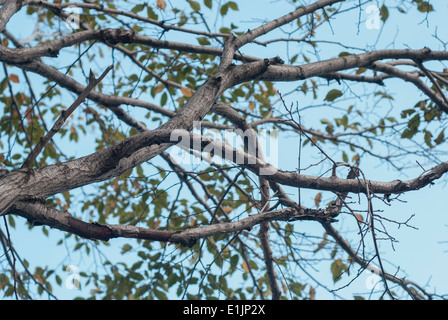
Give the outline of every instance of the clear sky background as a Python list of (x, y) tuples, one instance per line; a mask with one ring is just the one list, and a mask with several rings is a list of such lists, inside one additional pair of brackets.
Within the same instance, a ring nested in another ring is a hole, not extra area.
[[(419, 191), (408, 193), (399, 198), (405, 202), (394, 202), (391, 207), (381, 206), (376, 209), (384, 209), (383, 216), (398, 221), (406, 221), (411, 215), (416, 214), (410, 222), (416, 229), (391, 225), (388, 230), (398, 241), (391, 246), (390, 242), (382, 241), (380, 247), (386, 270), (390, 273), (398, 272), (398, 276), (405, 276), (426, 288), (428, 292), (448, 293), (448, 281), (446, 273), (448, 265), (448, 220), (445, 202), (447, 179), (444, 177), (431, 186)], [(440, 39), (448, 41), (448, 32), (446, 24), (447, 3), (436, 3), (435, 7), (438, 11), (431, 13), (425, 21), (425, 16), (412, 10), (410, 14), (398, 14), (394, 11), (388, 21), (378, 29), (368, 29), (364, 22), (368, 14), (362, 11), (360, 21), (359, 11), (355, 11), (345, 19), (336, 19), (331, 22), (331, 28), (327, 25), (321, 27), (316, 39), (340, 42), (347, 46), (377, 49), (407, 48), (418, 49), (426, 46), (435, 50), (444, 50), (441, 42), (432, 36), (436, 31)], [(37, 265), (47, 266), (61, 270), (63, 265), (75, 265), (84, 268), (97, 268), (95, 263), (102, 262), (102, 257), (95, 252), (93, 261), (74, 253), (70, 253), (70, 248), (54, 245), (62, 237), (59, 231), (52, 231), (49, 237), (43, 236), (40, 228), (34, 228), (31, 232), (21, 219), (16, 218), (17, 227), (10, 230), (13, 243), (20, 255), (31, 263), (31, 270)], [(240, 12), (230, 12), (223, 20), (234, 21), (239, 27), (243, 22), (249, 28), (255, 28), (262, 21), (278, 17), (293, 9), (277, 1), (259, 0), (255, 6), (253, 1), (238, 1)], [(368, 179), (383, 181), (398, 179), (406, 180), (414, 177), (421, 173), (421, 169), (415, 165), (414, 159), (410, 157), (409, 162), (413, 167), (401, 175), (397, 172), (391, 173), (386, 165), (378, 162), (362, 163), (362, 168)], [(403, 109), (412, 108), (422, 97), (413, 86), (400, 80), (385, 80), (387, 90), (395, 94), (396, 115)], [(279, 168), (290, 170), (296, 168), (298, 155), (297, 138), (279, 136)], [(265, 48), (254, 45), (243, 48), (243, 53), (251, 55), (270, 57), (278, 55), (286, 61), (284, 46), (270, 46)], [(371, 279), (369, 274), (364, 273), (349, 287), (338, 291), (339, 295), (349, 299), (358, 292), (366, 292)], [(330, 119), (334, 111), (328, 108), (306, 109), (301, 115), (304, 126), (311, 126), (324, 115)], [(17, 26), (25, 39), (30, 34), (32, 22), (23, 20), (23, 15), (17, 15), (8, 27)], [(69, 290), (65, 286), (59, 287), (54, 285), (56, 296), (69, 299), (84, 294), (77, 290)], [(105, 250), (107, 257), (113, 260), (127, 240), (115, 239), (110, 241), (112, 248)], [(297, 103), (301, 106), (320, 102), (308, 100), (298, 93), (289, 95), (285, 99), (287, 103)], [(337, 46), (329, 46), (327, 51), (323, 50), (319, 53), (321, 60), (336, 56), (342, 51), (351, 51)], [(303, 231), (323, 235), (323, 229), (315, 223), (303, 222)], [(350, 231), (356, 241), (356, 232), (353, 225), (340, 221), (335, 226), (342, 231)], [(331, 276), (328, 268), (315, 273), (316, 278), (323, 277), (322, 282), (328, 282)], [(275, 84), (281, 92), (287, 92), (298, 85), (296, 84)], [(312, 50), (309, 46), (301, 46), (290, 44), (289, 51), (292, 57), (294, 50)], [(91, 152), (87, 140), (83, 148), (77, 150), (79, 155)], [(317, 298), (333, 298), (332, 294), (327, 294), (323, 290), (318, 292)], [(303, 156), (302, 162), (315, 162), (315, 155)], [(301, 195), (312, 200), (316, 192), (308, 192)], [(342, 287), (347, 281), (341, 281), (335, 284), (334, 289)], [(361, 106), (363, 102), (358, 100), (356, 105)], [(315, 57), (311, 51), (309, 57)], [(345, 88), (345, 83), (338, 88)]]

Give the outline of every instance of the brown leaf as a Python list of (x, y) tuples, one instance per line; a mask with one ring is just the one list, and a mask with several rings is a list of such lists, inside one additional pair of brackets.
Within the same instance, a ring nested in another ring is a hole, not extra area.
[(319, 192), (316, 196), (314, 201), (315, 201), (316, 208), (319, 208), (319, 205), (322, 198), (322, 193)]
[(165, 10), (166, 6), (166, 4), (164, 0), (157, 0), (157, 7), (161, 9), (161, 10)]
[(250, 103), (249, 101), (249, 108), (252, 112), (255, 108), (255, 102), (251, 101)]
[(19, 79), (17, 75), (13, 74), (11, 74), (9, 78), (10, 80), (11, 81), (17, 83), (19, 82)]
[(182, 94), (186, 97), (191, 97), (193, 94), (193, 90), (189, 89), (191, 88), (182, 87), (181, 90)]
[(355, 216), (359, 224), (363, 222), (363, 216), (359, 214), (355, 214)]
[(311, 285), (309, 291), (310, 300), (315, 300), (315, 290)]
[(283, 293), (286, 294), (287, 292), (287, 287), (283, 281), (281, 281), (282, 289), (283, 289)]
[(225, 206), (227, 207), (224, 207), (222, 208), (225, 213), (228, 214), (233, 211), (233, 207)]
[(364, 73), (367, 69), (364, 67), (360, 67), (356, 72), (357, 75)]
[(163, 91), (163, 90), (165, 87), (166, 86), (162, 83), (160, 84), (155, 88), (154, 93), (155, 94), (159, 93), (159, 92)]

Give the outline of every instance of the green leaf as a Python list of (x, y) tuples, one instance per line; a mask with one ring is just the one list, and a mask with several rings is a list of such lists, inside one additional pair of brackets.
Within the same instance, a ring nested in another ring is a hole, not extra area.
[(224, 16), (227, 14), (228, 10), (229, 7), (227, 3), (223, 5), (222, 5), (220, 9), (220, 13), (223, 17)]
[(325, 119), (321, 119), (320, 121), (322, 124), (326, 124), (327, 126), (326, 125), (326, 130), (328, 134), (332, 134), (334, 132), (334, 128), (333, 125), (329, 120)]
[(62, 278), (61, 280), (60, 276), (57, 275), (55, 276), (56, 282), (59, 286), (62, 284)]
[(417, 9), (421, 12), (430, 12), (434, 11), (433, 7), (428, 1), (424, 1), (419, 4)]
[(416, 111), (413, 109), (405, 109), (407, 110), (403, 110), (401, 113), (401, 118), (405, 118), (410, 115), (414, 113)]
[(131, 250), (132, 248), (132, 246), (128, 244), (126, 244), (122, 247), (121, 254), (123, 254)]
[(416, 130), (412, 130), (408, 128), (406, 128), (403, 132), (401, 136), (401, 138), (405, 138), (410, 139), (418, 132)]
[(158, 20), (158, 15), (156, 14), (151, 6), (147, 6), (147, 14), (148, 18), (155, 20)]
[(238, 11), (238, 7), (237, 3), (236, 3), (232, 1), (228, 2), (228, 4), (229, 8), (235, 11)]
[(137, 5), (131, 9), (131, 12), (136, 13), (140, 12), (141, 11), (145, 8), (146, 4), (139, 4)]
[(342, 158), (343, 162), (348, 163), (349, 161), (348, 162), (348, 157), (345, 151), (343, 151)]
[(205, 6), (211, 9), (212, 7), (212, 0), (205, 0), (203, 1)]
[(9, 225), (13, 228), (15, 228), (15, 221), (12, 215), (8, 215), (8, 221)]
[(324, 233), (323, 240), (319, 243), (317, 247), (313, 252), (315, 253), (319, 251), (323, 248), (325, 247), (325, 246), (328, 242), (327, 237), (327, 233)]
[(193, 0), (188, 0), (189, 3), (191, 8), (195, 11), (200, 11), (200, 4), (197, 2)]
[(430, 148), (434, 148), (434, 146), (431, 141), (432, 135), (429, 131), (425, 130), (424, 131), (424, 140), (425, 142)]
[(289, 289), (298, 296), (301, 296), (302, 291), (306, 286), (299, 283), (293, 282), (293, 283), (289, 285)]
[(161, 100), (160, 99), (161, 106), (164, 106), (166, 104), (168, 96), (166, 92), (165, 91), (162, 95)]
[(440, 144), (445, 140), (444, 135), (444, 131), (442, 131), (437, 137), (434, 141), (438, 146)]
[(384, 99), (394, 100), (393, 97), (383, 92), (379, 91), (374, 94), (376, 96), (380, 96)]
[(384, 4), (380, 9), (380, 16), (382, 21), (385, 22), (388, 18), (389, 17), (389, 13), (388, 9)]
[(331, 89), (327, 94), (324, 100), (329, 102), (333, 101), (339, 97), (343, 95), (341, 91), (336, 89)]
[(417, 131), (420, 124), (420, 116), (421, 115), (417, 114), (408, 121), (408, 127), (409, 129)]
[(198, 37), (197, 39), (199, 43), (199, 44), (204, 45), (209, 45), (211, 44), (207, 37)]
[(333, 278), (333, 280), (335, 283), (341, 279), (341, 275), (348, 270), (348, 267), (341, 261), (343, 260), (337, 259), (339, 260), (335, 260), (331, 265), (331, 271)]

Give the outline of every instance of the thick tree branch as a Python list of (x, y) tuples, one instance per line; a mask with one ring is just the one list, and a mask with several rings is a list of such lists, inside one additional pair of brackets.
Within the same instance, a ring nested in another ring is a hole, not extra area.
[(263, 73), (258, 79), (268, 81), (290, 81), (301, 80), (317, 76), (322, 76), (330, 74), (334, 72), (360, 67), (368, 67), (376, 61), (387, 59), (416, 59), (421, 61), (440, 60), (448, 60), (448, 52), (444, 51), (432, 51), (428, 48), (418, 50), (402, 49), (378, 50), (355, 55), (343, 56), (298, 66), (284, 65), (274, 65), (269, 68), (267, 72)]
[(411, 73), (402, 71), (390, 65), (383, 63), (377, 61), (377, 62), (372, 63), (372, 69), (381, 71), (383, 72), (402, 79), (402, 80), (413, 83), (414, 85), (424, 93), (439, 107), (442, 112), (448, 113), (448, 104), (443, 100), (444, 95), (439, 96), (421, 80), (418, 72)]
[(87, 239), (108, 241), (113, 238), (131, 238), (167, 242), (176, 231), (170, 231), (156, 230), (126, 225), (105, 225), (94, 223), (87, 223), (75, 218), (66, 211), (60, 211), (52, 207), (36, 201), (17, 201), (11, 211), (11, 212), (19, 215), (27, 219), (33, 223), (45, 225), (70, 233), (74, 234)]
[(235, 149), (218, 141), (192, 133), (187, 133), (180, 131), (176, 131), (175, 136), (184, 138), (179, 142), (182, 146), (201, 150), (205, 148), (208, 150), (216, 150), (215, 154), (240, 165), (246, 167), (257, 175), (262, 174), (267, 180), (281, 184), (296, 187), (339, 192), (366, 193), (366, 188), (367, 184), (371, 193), (390, 194), (397, 194), (420, 189), (438, 179), (448, 171), (448, 162), (443, 162), (431, 169), (426, 171), (416, 178), (407, 181), (395, 180), (388, 182), (382, 182), (370, 180), (363, 181), (356, 179), (346, 179), (333, 176), (327, 178), (300, 174), (295, 172), (291, 172), (283, 171), (255, 157), (240, 150)]
[(8, 0), (1, 6), (0, 11), (0, 32), (2, 32), (9, 21), (13, 15), (17, 13), (22, 7), (24, 3), (24, 0)]
[(329, 213), (324, 210), (299, 210), (292, 208), (262, 212), (234, 222), (224, 222), (189, 229), (169, 231), (167, 230), (157, 230), (126, 225), (120, 225), (89, 223), (83, 221), (75, 218), (66, 211), (61, 211), (37, 201), (17, 201), (11, 209), (10, 213), (19, 215), (38, 225), (46, 225), (87, 239), (108, 241), (114, 238), (131, 238), (155, 241), (179, 243), (183, 245), (192, 246), (198, 239), (221, 234), (235, 233), (244, 230), (249, 230), (258, 225), (269, 221), (306, 220), (331, 221)]
[[(0, 194), (0, 215), (4, 214), (14, 201), (28, 197), (45, 197), (60, 192), (96, 182), (102, 181), (117, 176), (154, 157), (170, 146), (168, 142), (173, 129), (191, 131), (194, 121), (199, 121), (207, 114), (215, 102), (218, 95), (230, 86), (265, 72), (270, 63), (269, 58), (265, 60), (239, 66), (231, 66), (210, 79), (198, 89), (176, 116), (172, 118), (156, 130), (143, 132), (135, 136), (128, 138), (115, 146), (75, 160), (42, 168), (35, 171), (18, 170), (4, 176), (0, 181), (0, 190), (6, 190)], [(47, 183), (45, 189), (38, 185), (43, 183)], [(43, 175), (37, 174), (38, 170)]]

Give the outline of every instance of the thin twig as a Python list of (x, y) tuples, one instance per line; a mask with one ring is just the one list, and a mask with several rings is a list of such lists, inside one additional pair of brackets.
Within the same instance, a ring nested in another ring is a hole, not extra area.
[(23, 163), (22, 168), (30, 168), (32, 164), (48, 142), (61, 128), (67, 119), (74, 111), (87, 97), (94, 87), (99, 84), (102, 80), (113, 67), (113, 64), (105, 70), (101, 76), (97, 79), (94, 77), (92, 72), (91, 72), (88, 85), (73, 103), (67, 110), (62, 111), (59, 117), (49, 132), (45, 136), (44, 138), (41, 138), (39, 142), (36, 146), (31, 152)]

